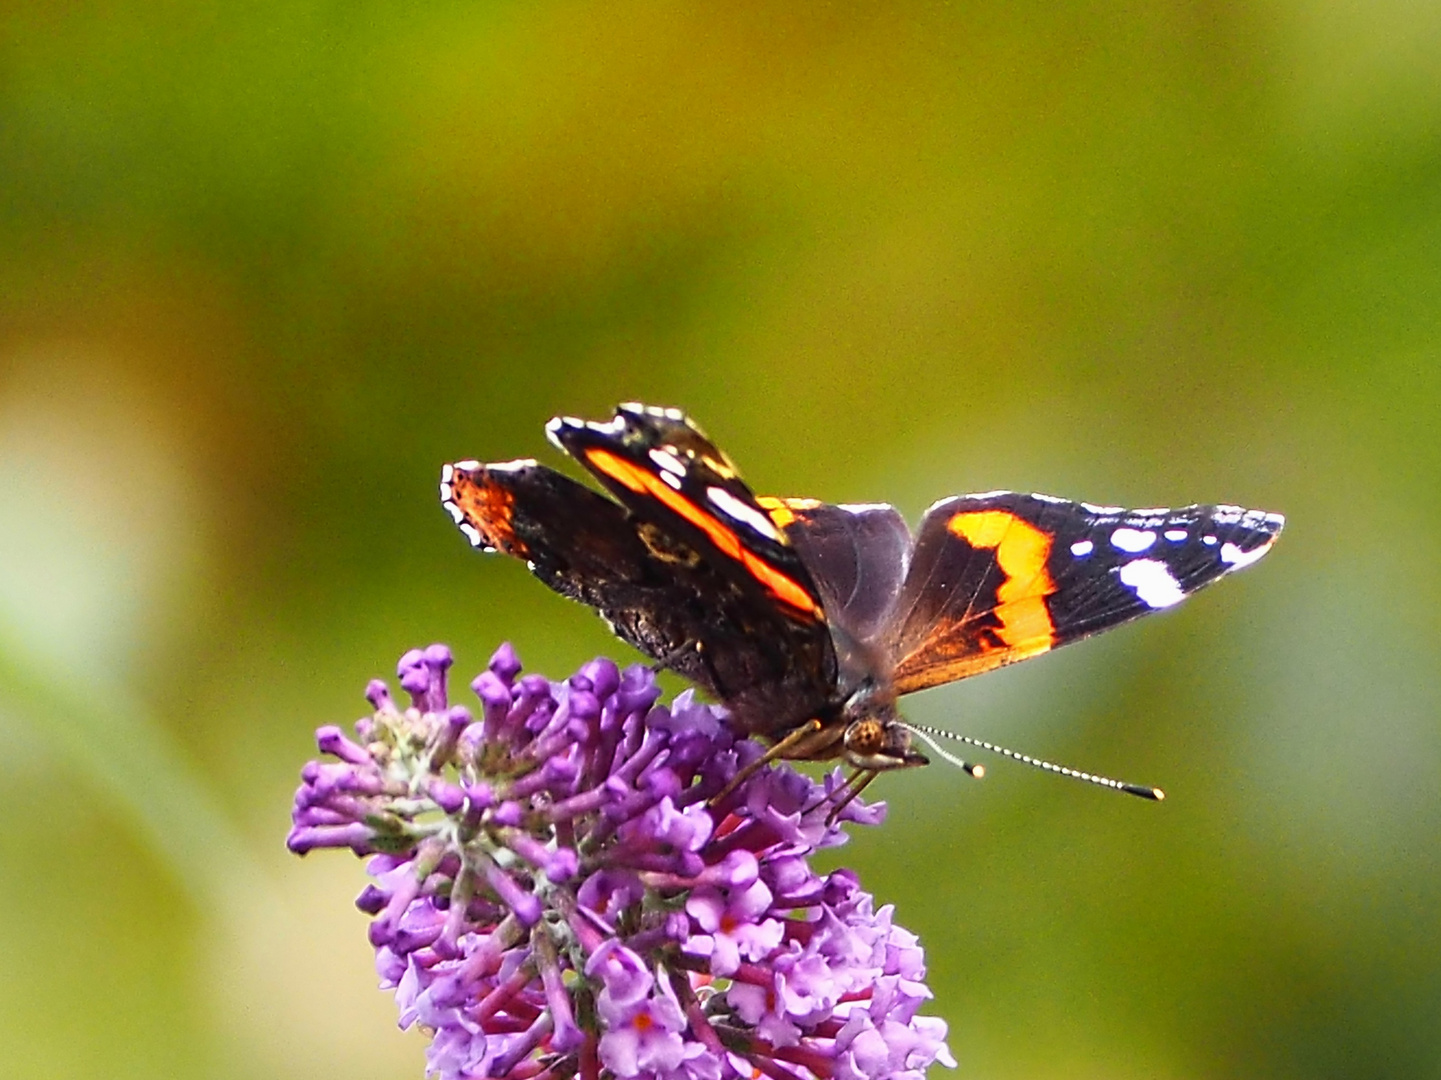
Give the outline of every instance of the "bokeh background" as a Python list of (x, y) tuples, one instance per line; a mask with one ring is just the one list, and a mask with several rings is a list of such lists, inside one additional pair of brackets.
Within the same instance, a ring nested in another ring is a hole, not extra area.
[(1169, 790), (1157, 807), (998, 763), (980, 784), (942, 767), (877, 783), (892, 817), (838, 854), (922, 936), (963, 1077), (1441, 1077), (1441, 743), (1437, 649), (1441, 642), (1441, 6), (1414, 2), (785, 4), (255, 3), (225, 7), (190, 3), (5, 5), (0, 18), (0, 1059), (11, 1077), (417, 1078), (422, 1049), (374, 986), (355, 859), (285, 854), (289, 800), (316, 726), (359, 716), (363, 686), (411, 646), (446, 640), (472, 674), (509, 637), (532, 667), (560, 677), (597, 651), (622, 652), (592, 615), (545, 592), (518, 564), (474, 554), (435, 503), (441, 462), (537, 455), (554, 462), (541, 426), (556, 411), (603, 417), (619, 399), (683, 405), (733, 454), (758, 490), (921, 508), (950, 493), (1012, 486), (1131, 506), (1221, 500), (1286, 512), (1289, 529), (1266, 562), (1177, 610), (1059, 654), (912, 700), (911, 716)]

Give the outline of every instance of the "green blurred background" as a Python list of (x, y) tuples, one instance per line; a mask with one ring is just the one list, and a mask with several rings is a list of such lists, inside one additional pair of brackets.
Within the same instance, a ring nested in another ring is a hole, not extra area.
[(473, 553), (435, 502), (441, 462), (537, 455), (553, 462), (541, 424), (558, 411), (601, 417), (620, 399), (685, 406), (733, 454), (758, 490), (921, 508), (950, 493), (1013, 486), (1132, 506), (1222, 500), (1286, 512), (1289, 530), (1264, 564), (1173, 612), (1048, 658), (912, 699), (910, 716), (1169, 790), (1158, 807), (996, 763), (982, 784), (940, 767), (877, 783), (892, 817), (839, 854), (929, 947), (932, 984), (965, 1077), (1441, 1077), (1441, 865), (1438, 859), (1441, 384), (1441, 5), (1331, 2), (786, 5), (264, 3), (7, 5), (0, 13), (0, 771), (0, 1060), (11, 1077), (418, 1078), (422, 1046), (374, 986), (355, 859), (284, 853), (290, 796), (317, 725), (358, 717), (363, 686), (409, 646), (448, 641), (468, 678), (507, 637), (532, 667), (559, 676), (613, 643), (594, 616), (549, 594), (514, 563)]

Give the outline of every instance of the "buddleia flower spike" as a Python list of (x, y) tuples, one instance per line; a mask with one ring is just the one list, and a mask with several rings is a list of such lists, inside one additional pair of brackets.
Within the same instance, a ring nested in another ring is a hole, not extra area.
[(821, 875), (808, 862), (813, 852), (845, 842), (842, 824), (876, 824), (884, 808), (854, 800), (832, 821), (839, 773), (819, 784), (784, 765), (766, 764), (731, 784), (763, 751), (727, 728), (725, 711), (682, 694), (667, 708), (649, 668), (595, 660), (561, 684), (527, 674), (507, 644), (472, 683), (479, 713), (449, 703), (446, 676), (453, 659), (444, 645), (409, 652), (399, 662), (399, 682), (410, 704), (398, 704), (379, 680), (366, 691), (374, 712), (356, 724), (354, 739), (332, 726), (316, 733), (326, 761), (307, 764), (296, 799), (288, 847), (299, 855), (322, 847), (347, 848), (368, 860), (372, 881), (356, 902), (368, 915), (382, 985), (395, 991), (400, 1024), (429, 1032), (426, 1075), (446, 1080), (555, 1078), (677, 1080), (920, 1080), (933, 1062), (953, 1066), (943, 1020), (919, 1013), (928, 997), (922, 949), (845, 869)]

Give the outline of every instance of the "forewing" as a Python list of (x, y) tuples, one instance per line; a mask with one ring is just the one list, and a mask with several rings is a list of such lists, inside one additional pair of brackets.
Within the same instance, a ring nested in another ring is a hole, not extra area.
[(487, 465), (472, 461), (444, 467), (440, 492), (444, 506), (475, 546), (504, 552), (525, 561), (535, 576), (558, 593), (594, 607), (622, 640), (695, 682), (734, 709), (741, 724), (765, 735), (803, 721), (790, 713), (820, 707), (814, 682), (793, 664), (783, 637), (791, 621), (706, 561), (696, 549), (610, 499), (545, 466), (530, 460)]
[(1035, 655), (1172, 605), (1228, 573), (1255, 562), (1270, 549), (1285, 522), (1281, 515), (1222, 505), (1196, 505), (1173, 509), (1124, 510), (1011, 491), (947, 499), (930, 508), (918, 531), (907, 577), (885, 633), (897, 693), (905, 693), (972, 675)]
[(724, 454), (680, 411), (627, 403), (605, 424), (564, 417), (554, 418), (546, 428), (552, 440), (589, 470), (628, 510), (696, 549), (715, 570), (767, 598), (797, 626), (796, 641), (825, 641), (825, 615), (819, 594), (799, 556)]
[(902, 515), (893, 507), (885, 504), (845, 505), (827, 504), (816, 500), (761, 497), (757, 500), (787, 536), (815, 583), (829, 621), (855, 641), (866, 644), (876, 636), (901, 590), (911, 549), (911, 535)]

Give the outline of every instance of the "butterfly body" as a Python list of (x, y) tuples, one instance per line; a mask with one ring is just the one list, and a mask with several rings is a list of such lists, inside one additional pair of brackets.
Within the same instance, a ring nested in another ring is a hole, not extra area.
[(1006, 491), (946, 498), (929, 508), (913, 534), (896, 508), (882, 504), (851, 506), (754, 496), (729, 459), (679, 410), (624, 404), (608, 423), (556, 417), (546, 428), (552, 440), (594, 475), (611, 498), (532, 460), (488, 464), (470, 461), (444, 466), (441, 501), (474, 545), (520, 557), (548, 587), (597, 610), (620, 638), (726, 703), (738, 728), (771, 741), (779, 755), (808, 761), (841, 757), (866, 774), (925, 763), (896, 707), (899, 696), (1013, 663), (1165, 607), (1265, 554), (1283, 527), (1282, 516), (1223, 504), (1134, 510)]

